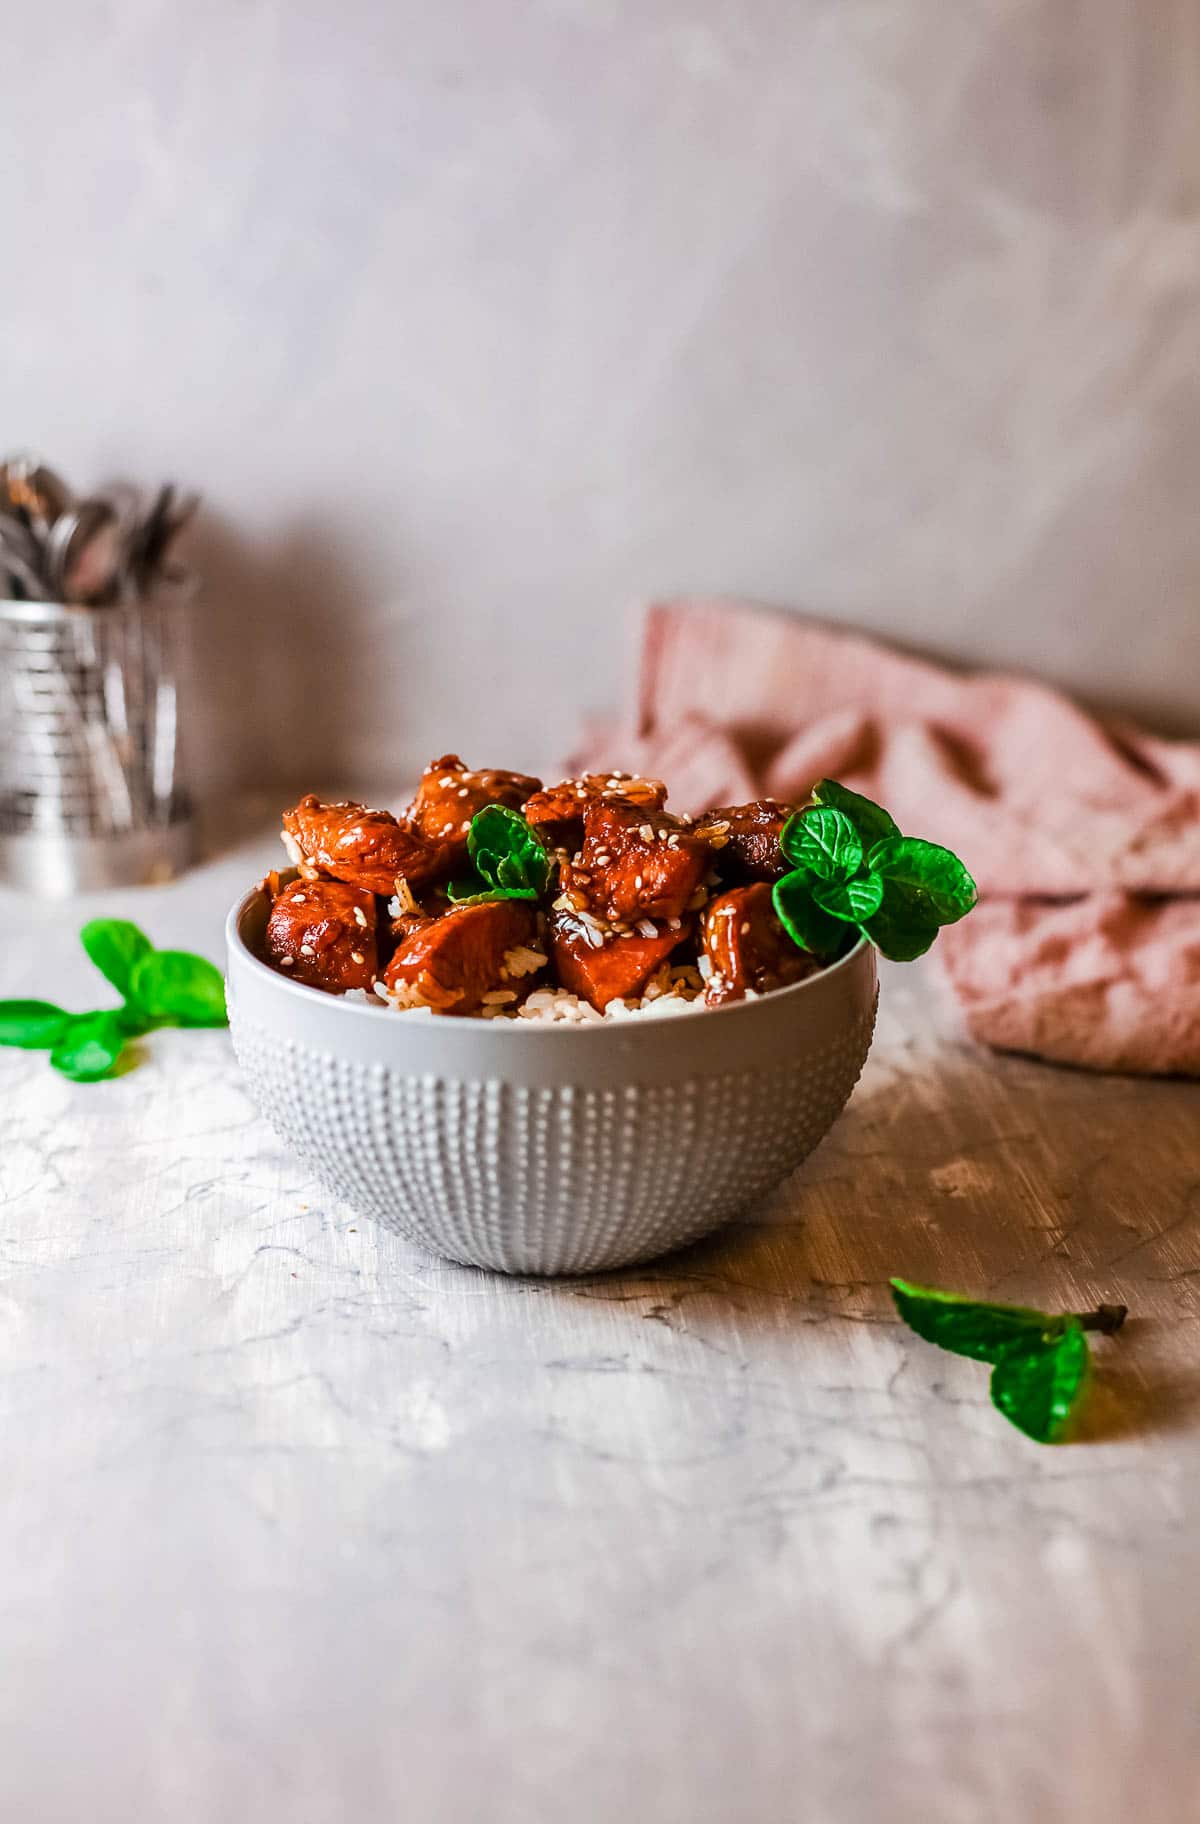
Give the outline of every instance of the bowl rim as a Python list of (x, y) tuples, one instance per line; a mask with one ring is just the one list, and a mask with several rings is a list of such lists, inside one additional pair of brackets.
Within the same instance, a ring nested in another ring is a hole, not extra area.
[[(264, 962), (243, 939), (239, 926), (256, 899), (267, 891), (264, 878), (235, 901), (226, 918), (225, 931), (228, 955), (250, 970), (263, 987), (280, 993), (286, 1002), (337, 1017), (371, 1021), (372, 1032), (392, 1030), (379, 1022), (386, 1009), (318, 990), (293, 981)], [(664, 1021), (650, 1016), (646, 1020), (552, 1021), (521, 1020), (485, 1021), (472, 1017), (446, 1018), (436, 1022), (439, 1034), (461, 1033), (464, 1042), (478, 1038), (481, 1027), (491, 1033), (503, 1028), (505, 1037), (521, 1033), (520, 1043), (545, 1043), (552, 1034), (603, 1034), (628, 1041), (637, 1032), (679, 1029), (679, 1017)], [(846, 954), (804, 980), (755, 998), (697, 1010), (710, 1033), (712, 1019), (745, 1020), (769, 1007), (781, 1010), (787, 1004), (799, 1004), (803, 996), (817, 991), (851, 969), (872, 946), (862, 933)], [(397, 1036), (415, 1029), (397, 1021)], [(427, 1022), (419, 1022), (420, 1030), (429, 1031)], [(281, 877), (296, 870), (280, 870)]]

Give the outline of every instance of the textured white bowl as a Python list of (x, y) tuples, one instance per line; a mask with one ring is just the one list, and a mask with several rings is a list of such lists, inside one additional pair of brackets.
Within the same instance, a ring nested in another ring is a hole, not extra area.
[(229, 1013), (234, 1046), (260, 1107), (277, 1131), (337, 1198), (444, 1257), (510, 1273), (540, 1275), (584, 1273), (631, 1264), (695, 1240), (746, 1209), (789, 1174), (819, 1142), (843, 1107), (861, 1071), (871, 1040), (877, 994), (874, 950), (864, 942), (828, 971), (760, 999), (696, 1014), (581, 1025), (454, 1019), (413, 1019), (303, 988), (257, 960), (269, 904), (258, 888), (232, 910), (227, 925)]

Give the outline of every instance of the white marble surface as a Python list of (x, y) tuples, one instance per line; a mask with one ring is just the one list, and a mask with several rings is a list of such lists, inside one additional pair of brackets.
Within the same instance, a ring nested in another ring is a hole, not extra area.
[[(620, 694), (625, 606), (661, 592), (744, 593), (861, 625), (952, 657), (1032, 667), (1077, 689), (1195, 730), (1200, 659), (1200, 71), (1195, 0), (738, 0), (204, 0), (57, 0), (52, 32), (37, 5), (5, 8), (0, 217), (11, 274), (1, 293), (3, 444), (39, 444), (86, 486), (115, 473), (186, 478), (209, 503), (194, 549), (209, 586), (199, 642), (209, 784), (412, 769), (455, 744), (535, 771), (574, 740), (581, 709), (608, 709)], [(260, 682), (253, 717), (243, 714), (245, 678)]]
[[(551, 1824), (651, 1818), (659, 1824), (876, 1824), (1062, 1824), (1130, 1817), (1191, 1824), (1200, 1802), (1195, 1672), (1198, 1572), (1197, 1297), (1200, 1269), (1200, 1087), (1104, 1080), (981, 1055), (956, 1040), (923, 971), (889, 973), (877, 1047), (848, 1113), (797, 1180), (748, 1226), (637, 1275), (562, 1284), (508, 1282), (434, 1261), (325, 1201), (258, 1119), (223, 1033), (155, 1034), (136, 1070), (99, 1088), (59, 1081), (39, 1056), (0, 1052), (0, 1419), (7, 1466), (0, 1509), (0, 1815), (16, 1824), (173, 1824), (292, 1819), (308, 1824)], [(894, 1271), (1060, 1305), (1123, 1296), (1134, 1311), (1123, 1338), (1104, 1345), (1087, 1442), (1041, 1451), (1004, 1426), (987, 1404), (984, 1371), (921, 1345), (892, 1320), (883, 1282)], [(94, 908), (136, 915), (157, 938), (217, 952), (223, 908), (270, 849), (264, 836), (168, 889), (108, 896)], [(7, 896), (0, 994), (49, 987), (83, 1005), (90, 972), (73, 947), (76, 911), (36, 909)]]

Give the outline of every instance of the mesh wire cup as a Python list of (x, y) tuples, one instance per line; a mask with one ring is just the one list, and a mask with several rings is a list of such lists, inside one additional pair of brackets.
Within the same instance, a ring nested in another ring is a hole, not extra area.
[(99, 608), (0, 600), (0, 879), (42, 894), (62, 897), (78, 890), (165, 880), (185, 866), (193, 850), (190, 808), (180, 774), (178, 699), (179, 656), (186, 588), (177, 586), (139, 603)]

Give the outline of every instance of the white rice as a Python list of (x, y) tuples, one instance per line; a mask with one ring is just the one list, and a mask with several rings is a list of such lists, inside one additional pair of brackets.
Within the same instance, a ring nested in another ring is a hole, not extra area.
[(501, 969), (501, 978), (509, 980), (516, 980), (535, 973), (545, 966), (548, 960), (545, 953), (530, 946), (516, 946), (505, 953)]
[[(695, 965), (663, 965), (636, 1000), (610, 1002), (603, 1013), (562, 987), (534, 989), (520, 1005), (514, 1005), (515, 992), (496, 990), (484, 997), (484, 1004), (475, 1018), (569, 1024), (592, 1024), (638, 1017), (663, 1017), (703, 1010), (703, 980)], [(414, 984), (399, 984), (390, 990), (377, 981), (372, 991), (353, 988), (339, 998), (402, 1014), (407, 1019), (440, 1017), (423, 1000)]]

